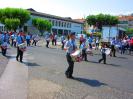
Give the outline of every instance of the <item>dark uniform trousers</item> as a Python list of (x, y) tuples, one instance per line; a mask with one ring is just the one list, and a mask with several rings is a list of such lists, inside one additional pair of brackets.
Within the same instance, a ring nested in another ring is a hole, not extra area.
[(114, 45), (111, 45), (111, 57), (113, 53), (113, 57), (117, 56), (114, 54), (116, 54), (116, 50)]
[(86, 49), (82, 49), (82, 57), (86, 62), (87, 60), (87, 58)]
[(72, 77), (74, 66), (74, 62), (73, 62), (71, 57), (69, 53), (68, 52), (66, 56), (67, 60), (67, 61), (69, 65), (68, 69), (67, 69), (65, 74), (69, 77)]
[(106, 64), (106, 54), (104, 53), (102, 53), (102, 59), (99, 60), (99, 62), (104, 61), (104, 64)]
[(16, 57), (17, 61), (20, 56), (20, 62), (22, 62), (23, 56), (23, 51), (20, 50), (18, 46), (17, 48), (17, 55)]
[(64, 42), (62, 40), (62, 51), (64, 48)]
[(36, 45), (37, 41), (33, 40), (32, 46), (33, 45), (37, 46)]
[(5, 57), (7, 49), (5, 49), (1, 47), (3, 57), (4, 55)]
[(46, 44), (47, 49), (49, 46), (49, 42), (51, 41), (47, 40), (46, 41), (47, 43)]

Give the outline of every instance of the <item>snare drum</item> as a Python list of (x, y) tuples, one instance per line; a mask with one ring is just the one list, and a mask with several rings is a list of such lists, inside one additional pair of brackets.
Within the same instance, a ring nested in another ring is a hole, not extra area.
[(108, 55), (111, 53), (111, 49), (107, 48), (105, 52), (107, 56)]
[(74, 62), (78, 62), (82, 61), (81, 51), (79, 50), (75, 51), (75, 52), (71, 54), (72, 59)]

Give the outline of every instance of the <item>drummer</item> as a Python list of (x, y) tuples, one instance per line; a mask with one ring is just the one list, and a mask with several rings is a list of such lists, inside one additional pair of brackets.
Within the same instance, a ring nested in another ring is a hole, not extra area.
[(86, 62), (87, 60), (87, 55), (86, 51), (87, 47), (86, 45), (86, 41), (85, 38), (80, 47), (80, 48), (82, 51), (82, 60), (83, 58)]
[(104, 61), (104, 64), (106, 64), (106, 52), (105, 54), (107, 47), (107, 45), (106, 44), (102, 44), (101, 53), (102, 53), (102, 57), (99, 61), (99, 63), (102, 61)]
[(16, 40), (18, 41), (16, 41), (17, 43), (17, 54), (16, 59), (18, 62), (18, 58), (20, 55), (20, 62), (22, 62), (23, 56), (23, 51), (20, 50), (18, 46), (20, 44), (24, 43), (24, 39), (22, 35), (20, 34), (22, 33), (19, 33)]
[(7, 41), (7, 36), (6, 32), (2, 35), (1, 36), (1, 45), (2, 55), (5, 56), (6, 56), (7, 48), (8, 42), (7, 44), (8, 39)]
[(67, 61), (69, 66), (66, 71), (65, 74), (67, 78), (74, 79), (73, 75), (72, 77), (74, 66), (74, 62), (71, 57), (71, 54), (76, 51), (77, 47), (75, 41), (75, 33), (71, 33), (70, 36), (70, 38), (66, 43), (64, 47), (64, 48), (66, 51), (66, 55)]

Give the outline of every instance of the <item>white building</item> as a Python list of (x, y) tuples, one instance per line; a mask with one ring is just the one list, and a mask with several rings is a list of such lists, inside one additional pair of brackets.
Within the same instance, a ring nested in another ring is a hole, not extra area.
[(31, 13), (31, 18), (27, 23), (25, 27), (27, 30), (27, 32), (31, 32), (32, 33), (37, 32), (35, 33), (40, 32), (34, 27), (33, 27), (32, 23), (32, 19), (35, 18), (42, 18), (48, 20), (52, 23), (52, 27), (51, 32), (59, 34), (67, 34), (71, 32), (79, 33), (83, 33), (83, 22), (76, 21), (70, 18), (71, 17), (65, 17), (67, 18), (57, 16), (44, 13), (41, 13), (36, 11), (32, 9), (28, 9)]
[[(48, 20), (52, 23), (52, 27), (51, 32), (59, 34), (67, 34), (71, 32), (79, 33), (83, 33), (83, 22), (81, 22), (74, 20), (69, 17), (65, 17), (67, 18), (57, 16), (44, 13), (41, 13), (36, 11), (32, 9), (27, 9), (30, 11), (31, 15), (31, 19), (25, 24), (24, 29), (26, 32), (34, 33), (38, 33), (39, 31), (34, 27), (33, 27), (32, 23), (32, 19), (35, 18), (42, 18)], [(0, 31), (5, 31), (4, 25), (2, 24), (0, 24)]]

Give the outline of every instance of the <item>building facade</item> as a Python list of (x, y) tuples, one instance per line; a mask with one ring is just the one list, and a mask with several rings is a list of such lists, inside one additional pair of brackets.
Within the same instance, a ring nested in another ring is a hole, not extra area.
[[(31, 19), (26, 23), (25, 24), (24, 29), (26, 32), (33, 33), (39, 33), (39, 32), (32, 24), (32, 19), (35, 18), (42, 18), (46, 20), (48, 20), (52, 23), (52, 27), (51, 31), (52, 33), (61, 34), (69, 34), (71, 32), (79, 33), (83, 33), (83, 22), (78, 21), (74, 20), (69, 17), (65, 17), (67, 18), (57, 16), (44, 13), (38, 12), (33, 9), (26, 9), (30, 11), (31, 15)], [(0, 24), (0, 31), (5, 31), (4, 25), (2, 24)]]
[(119, 16), (118, 19), (119, 19), (119, 23), (118, 26), (124, 28), (133, 28), (133, 16)]
[(39, 32), (32, 24), (32, 19), (35, 18), (42, 18), (46, 20), (48, 20), (52, 23), (52, 27), (51, 31), (52, 33), (61, 34), (69, 34), (71, 32), (79, 33), (83, 33), (83, 22), (80, 22), (72, 19), (68, 17), (68, 18), (61, 17), (57, 16), (44, 13), (41, 13), (36, 11), (32, 9), (29, 9), (29, 10), (31, 14), (31, 18), (25, 25), (25, 26), (27, 30), (27, 32), (35, 33), (33, 32), (37, 33)]

